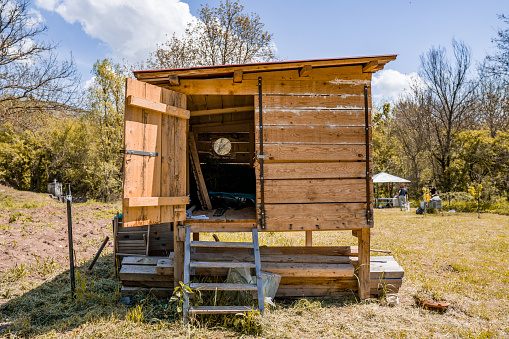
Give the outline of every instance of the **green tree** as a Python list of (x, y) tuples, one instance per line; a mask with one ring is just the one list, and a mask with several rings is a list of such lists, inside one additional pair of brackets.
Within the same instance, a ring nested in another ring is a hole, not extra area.
[(398, 152), (396, 144), (397, 140), (393, 134), (393, 128), (394, 120), (391, 111), (391, 107), (389, 103), (384, 103), (380, 109), (374, 110), (373, 119), (373, 147), (374, 169), (375, 173), (384, 172), (395, 173), (398, 167), (397, 158), (397, 154)]
[(97, 60), (93, 67), (92, 74), (94, 75), (93, 83), (88, 90), (88, 110), (87, 115), (92, 123), (99, 157), (97, 160), (97, 172), (101, 174), (101, 179), (97, 185), (97, 190), (96, 195), (103, 200), (107, 200), (113, 197), (120, 192), (121, 186), (121, 172), (122, 158), (119, 152), (123, 146), (124, 91), (125, 81), (125, 76), (119, 64), (113, 64), (109, 59)]
[(486, 130), (472, 130), (470, 131), (462, 131), (455, 136), (455, 142), (457, 145), (457, 150), (455, 156), (455, 167), (457, 170), (458, 181), (461, 182), (461, 189), (466, 191), (469, 185), (477, 183), (484, 183), (486, 187), (486, 192), (490, 193), (490, 186), (494, 185), (498, 192), (508, 194), (509, 192), (509, 133), (500, 131), (496, 133), (495, 137), (492, 137), (490, 131)]
[(157, 50), (151, 54), (151, 58), (147, 62), (150, 68), (174, 68), (198, 66), (230, 64), (239, 64), (252, 62), (267, 61), (275, 59), (276, 52), (272, 40), (274, 36), (264, 29), (264, 25), (261, 21), (259, 15), (255, 13), (246, 14), (242, 5), (237, 1), (226, 0), (225, 3), (221, 1), (219, 7), (210, 7), (206, 4), (200, 8), (197, 22), (190, 23), (182, 37), (173, 36), (163, 44), (157, 46)]

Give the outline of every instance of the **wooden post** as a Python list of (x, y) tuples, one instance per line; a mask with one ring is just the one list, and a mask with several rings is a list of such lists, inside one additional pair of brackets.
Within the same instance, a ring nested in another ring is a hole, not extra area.
[(200, 237), (200, 236), (199, 232), (193, 232), (193, 241), (199, 241)]
[(185, 226), (183, 226), (181, 222), (177, 223), (179, 224), (175, 223), (174, 230), (174, 287), (180, 286), (179, 282), (181, 281), (184, 282), (184, 253), (185, 247), (184, 243), (185, 239)]
[(363, 228), (357, 232), (358, 236), (358, 261), (359, 267), (358, 271), (359, 285), (359, 299), (366, 299), (370, 297), (370, 228)]
[(306, 231), (305, 234), (305, 239), (306, 245), (307, 247), (311, 247), (312, 245), (312, 231)]

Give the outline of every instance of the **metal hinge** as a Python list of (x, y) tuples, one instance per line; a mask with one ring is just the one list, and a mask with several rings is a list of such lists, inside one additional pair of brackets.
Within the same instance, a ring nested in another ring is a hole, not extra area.
[(261, 159), (268, 159), (268, 156), (266, 155), (262, 155), (258, 154), (257, 156), (256, 154), (256, 158)]
[(153, 157), (158, 156), (158, 153), (156, 152), (146, 152), (142, 151), (128, 150), (120, 150), (120, 153), (123, 153), (133, 155), (150, 156), (150, 157), (155, 156)]

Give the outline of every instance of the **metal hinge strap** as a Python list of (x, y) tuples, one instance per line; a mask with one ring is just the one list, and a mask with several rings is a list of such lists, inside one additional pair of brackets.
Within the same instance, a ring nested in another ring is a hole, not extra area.
[(150, 157), (155, 156), (153, 157), (158, 156), (158, 153), (156, 152), (134, 151), (136, 150), (134, 150), (120, 150), (120, 153), (123, 153), (133, 155), (150, 156)]

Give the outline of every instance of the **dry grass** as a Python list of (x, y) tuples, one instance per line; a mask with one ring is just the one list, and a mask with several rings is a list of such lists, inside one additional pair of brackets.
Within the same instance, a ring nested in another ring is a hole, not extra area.
[[(130, 306), (119, 303), (118, 284), (113, 278), (111, 253), (104, 254), (91, 274), (81, 268), (79, 281), (80, 292), (76, 300), (69, 299), (68, 274), (61, 268), (51, 266), (49, 259), (15, 271), (5, 273), (0, 283), (0, 335), (6, 337), (71, 338), (176, 337), (213, 338), (237, 337), (294, 338), (377, 338), (382, 337), (411, 338), (433, 337), (462, 338), (500, 338), (509, 336), (509, 216), (485, 214), (479, 220), (476, 214), (461, 213), (424, 216), (392, 210), (376, 210), (372, 242), (372, 248), (392, 250), (396, 259), (406, 271), (404, 282), (399, 294), (400, 304), (395, 307), (384, 306), (377, 300), (358, 302), (354, 297), (320, 300), (279, 301), (275, 309), (268, 310), (264, 317), (256, 317), (257, 330), (246, 331), (248, 323), (240, 317), (210, 322), (202, 321), (184, 327), (175, 313), (175, 307), (164, 300), (139, 297)], [(313, 245), (355, 245), (356, 239), (348, 232), (314, 232)], [(262, 245), (304, 245), (304, 233), (297, 232), (284, 234), (266, 233), (260, 235)], [(449, 309), (442, 314), (416, 307), (415, 296), (452, 303)], [(218, 234), (222, 240), (232, 239), (234, 235)]]

